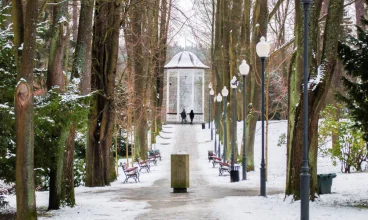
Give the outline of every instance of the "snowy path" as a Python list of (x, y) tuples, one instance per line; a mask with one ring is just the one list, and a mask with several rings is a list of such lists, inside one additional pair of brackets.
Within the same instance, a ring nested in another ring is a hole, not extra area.
[[(267, 198), (259, 197), (259, 164), (261, 156), (260, 141), (260, 130), (257, 129), (255, 141), (255, 171), (248, 172), (246, 181), (230, 183), (230, 176), (218, 176), (218, 168), (212, 168), (212, 164), (208, 163), (207, 151), (213, 149), (214, 142), (210, 140), (210, 133), (209, 129), (202, 130), (200, 125), (166, 125), (160, 137), (156, 138), (159, 144), (154, 147), (159, 149), (163, 157), (156, 166), (151, 166), (151, 172), (147, 173), (142, 170), (139, 183), (130, 180), (127, 184), (123, 184), (125, 177), (120, 168), (118, 180), (105, 187), (75, 187), (77, 205), (73, 208), (65, 207), (55, 211), (46, 211), (48, 203), (48, 192), (36, 192), (37, 204), (39, 219), (76, 220), (83, 220), (88, 219), (95, 220), (170, 219), (220, 219), (242, 219), (267, 220), (271, 219), (284, 220), (293, 220), (300, 219), (300, 201), (293, 201), (291, 196), (284, 200), (286, 148), (277, 146), (277, 141), (280, 135), (286, 131), (286, 121), (275, 121), (270, 124), (269, 150), (270, 154), (269, 163), (269, 179), (267, 183)], [(316, 220), (367, 220), (368, 212), (367, 206), (368, 202), (368, 172), (345, 174), (341, 173), (338, 166), (334, 167), (328, 157), (318, 157), (318, 173), (324, 173), (337, 172), (337, 177), (333, 180), (332, 194), (322, 195), (314, 202), (310, 202), (310, 218)], [(170, 185), (170, 155), (182, 151), (190, 154), (190, 187), (187, 194), (173, 194)], [(10, 195), (7, 199), (11, 207), (15, 207), (15, 195)], [(238, 123), (238, 140), (241, 140), (242, 130)]]
[[(260, 194), (258, 188), (243, 190), (210, 185), (208, 181), (203, 174), (208, 170), (215, 170), (217, 178), (218, 172), (218, 168), (213, 168), (208, 162), (204, 164), (198, 161), (204, 160), (207, 155), (207, 148), (204, 154), (202, 150), (199, 154), (199, 147), (204, 147), (200, 141), (209, 137), (203, 135), (207, 130), (202, 131), (200, 125), (176, 125), (175, 137), (173, 152), (187, 152), (190, 156), (190, 187), (187, 194), (174, 194), (170, 188), (170, 178), (162, 179), (155, 182), (153, 187), (159, 187), (156, 193), (151, 192), (157, 188), (151, 188), (141, 189), (147, 196), (150, 205), (152, 210), (136, 218), (139, 219), (217, 219), (218, 217), (214, 216), (209, 205), (214, 200), (224, 198), (230, 196), (256, 196)], [(226, 176), (221, 178), (230, 181), (230, 177)]]

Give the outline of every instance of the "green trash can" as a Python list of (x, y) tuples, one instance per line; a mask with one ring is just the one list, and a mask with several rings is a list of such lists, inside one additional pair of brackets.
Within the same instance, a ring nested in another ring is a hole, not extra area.
[(321, 174), (317, 175), (318, 177), (318, 188), (319, 194), (329, 194), (331, 193), (332, 179), (336, 177), (336, 175), (335, 173), (332, 173), (328, 174)]

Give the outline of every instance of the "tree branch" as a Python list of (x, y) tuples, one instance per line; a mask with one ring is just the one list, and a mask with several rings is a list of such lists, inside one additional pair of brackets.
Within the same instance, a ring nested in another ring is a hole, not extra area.
[(283, 0), (278, 0), (278, 1), (275, 5), (271, 12), (270, 11), (268, 20), (270, 23), (270, 21), (277, 11), (282, 3), (285, 1)]

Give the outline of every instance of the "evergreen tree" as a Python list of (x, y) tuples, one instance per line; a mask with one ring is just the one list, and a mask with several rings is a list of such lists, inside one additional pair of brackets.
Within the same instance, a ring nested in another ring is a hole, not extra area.
[[(355, 126), (360, 127), (363, 132), (363, 138), (368, 141), (368, 70), (368, 31), (365, 30), (358, 26), (357, 27), (357, 37), (350, 35), (348, 35), (346, 42), (339, 42), (339, 56), (343, 63), (347, 75), (341, 78), (346, 91), (346, 95), (341, 94), (337, 95), (346, 103), (346, 106), (349, 110), (351, 115), (355, 121)], [(361, 24), (368, 24), (368, 21), (363, 19)]]

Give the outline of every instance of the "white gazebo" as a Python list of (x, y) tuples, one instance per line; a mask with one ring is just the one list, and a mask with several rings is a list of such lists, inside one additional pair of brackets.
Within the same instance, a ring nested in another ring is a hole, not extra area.
[(187, 114), (187, 119), (189, 119), (189, 113), (192, 109), (195, 113), (194, 122), (204, 122), (204, 79), (205, 69), (210, 68), (203, 64), (195, 54), (187, 51), (183, 51), (175, 55), (164, 67), (166, 70), (167, 77), (166, 106), (166, 122), (180, 122), (181, 120), (180, 114), (184, 108)]

